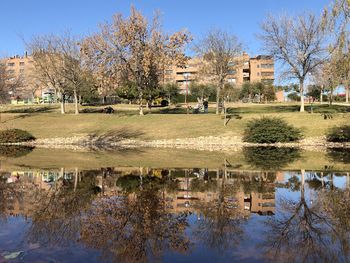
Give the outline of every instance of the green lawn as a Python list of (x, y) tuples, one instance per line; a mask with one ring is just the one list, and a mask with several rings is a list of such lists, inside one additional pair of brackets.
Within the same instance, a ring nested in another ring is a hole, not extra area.
[[(131, 134), (141, 139), (163, 139), (208, 136), (241, 136), (249, 120), (263, 116), (278, 116), (295, 126), (302, 129), (307, 137), (312, 137), (324, 135), (327, 129), (333, 126), (348, 123), (350, 119), (350, 107), (342, 106), (314, 105), (312, 114), (308, 112), (298, 113), (299, 105), (291, 104), (278, 104), (260, 105), (242, 104), (238, 105), (232, 104), (227, 112), (233, 116), (225, 128), (222, 117), (215, 115), (213, 105), (210, 109), (210, 114), (187, 114), (184, 108), (154, 108), (151, 115), (146, 111), (146, 116), (137, 116), (137, 105), (121, 105), (113, 106), (116, 110), (115, 114), (110, 115), (99, 113), (83, 113), (79, 115), (69, 114), (63, 115), (59, 114), (59, 105), (48, 106), (44, 105), (28, 106), (3, 106), (0, 110), (2, 123), (0, 129), (17, 128), (29, 131), (37, 138), (68, 137), (77, 135), (102, 134), (112, 131), (118, 131), (122, 134), (124, 133)], [(83, 111), (93, 112), (102, 107), (81, 107)], [(332, 113), (332, 119), (325, 120), (322, 113)], [(68, 105), (68, 112), (73, 112), (73, 105)], [(310, 111), (309, 104), (305, 110)]]
[[(162, 148), (152, 149), (132, 149), (113, 152), (114, 151), (81, 151), (83, 152), (60, 149), (50, 149), (36, 148), (30, 153), (24, 156), (17, 158), (6, 158), (0, 154), (1, 168), (4, 171), (36, 169), (56, 169), (58, 170), (62, 168), (71, 169), (77, 168), (82, 169), (99, 169), (102, 167), (134, 167), (138, 169), (139, 167), (160, 168), (199, 168), (220, 169), (224, 168), (225, 159), (231, 165), (230, 169), (249, 170), (262, 170), (254, 166), (250, 161), (246, 160), (242, 150), (233, 151), (215, 152), (175, 149), (166, 149)], [(349, 171), (350, 167), (350, 163), (330, 159), (326, 152), (300, 151), (300, 156), (290, 161), (277, 170), (298, 170), (302, 169), (322, 171), (327, 169), (333, 171)], [(264, 161), (268, 163), (269, 157), (264, 155)], [(280, 156), (282, 161), (286, 156)]]

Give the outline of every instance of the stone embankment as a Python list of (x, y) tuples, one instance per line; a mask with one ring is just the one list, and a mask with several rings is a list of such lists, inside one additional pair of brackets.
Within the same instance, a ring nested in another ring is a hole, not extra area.
[(313, 150), (320, 150), (328, 148), (350, 148), (350, 143), (331, 143), (327, 142), (325, 137), (321, 137), (307, 138), (295, 143), (256, 144), (243, 142), (241, 137), (237, 136), (231, 137), (224, 137), (214, 136), (191, 138), (165, 139), (157, 140), (142, 140), (134, 139), (112, 138), (104, 138), (104, 140), (87, 136), (85, 137), (53, 138), (45, 139), (39, 139), (28, 144), (33, 146), (49, 148), (68, 148), (72, 149), (76, 148), (103, 149), (112, 149), (118, 147), (130, 148), (143, 147), (166, 148), (176, 148), (214, 151), (219, 150), (237, 150), (243, 147), (259, 146), (292, 147)]

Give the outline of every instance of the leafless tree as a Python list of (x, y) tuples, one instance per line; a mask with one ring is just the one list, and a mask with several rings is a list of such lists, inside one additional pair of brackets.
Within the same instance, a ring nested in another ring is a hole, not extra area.
[(233, 68), (232, 63), (239, 63), (237, 60), (241, 54), (242, 50), (242, 45), (238, 38), (234, 35), (222, 30), (218, 29), (212, 29), (195, 45), (194, 49), (199, 56), (204, 60), (202, 71), (204, 75), (211, 76), (213, 81), (217, 84), (216, 97), (216, 114), (219, 114), (220, 93), (224, 88), (226, 78), (229, 74), (230, 70)]
[(261, 26), (262, 32), (258, 37), (262, 41), (265, 51), (274, 56), (275, 58), (283, 63), (283, 68), (282, 77), (296, 79), (299, 81), (301, 102), (300, 112), (304, 112), (304, 83), (308, 75), (316, 70), (318, 66), (322, 64), (329, 54), (326, 48), (326, 35), (322, 24), (322, 20), (318, 18), (313, 14), (303, 14), (295, 17), (284, 15), (278, 17), (270, 15)]
[(80, 91), (89, 84), (89, 70), (84, 67), (79, 45), (79, 40), (68, 32), (60, 36), (56, 35), (47, 35), (34, 37), (27, 45), (32, 54), (34, 63), (33, 77), (44, 86), (54, 88), (61, 96), (61, 113), (65, 114), (65, 103), (66, 97), (69, 93), (73, 93), (75, 105), (75, 113), (78, 114), (79, 110), (78, 106), (79, 102), (78, 96)]

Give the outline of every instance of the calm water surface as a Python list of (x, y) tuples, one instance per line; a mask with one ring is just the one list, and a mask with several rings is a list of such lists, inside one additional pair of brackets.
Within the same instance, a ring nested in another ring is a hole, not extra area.
[[(321, 169), (311, 170), (301, 164), (299, 169), (283, 169), (289, 163), (294, 162), (301, 156), (292, 150), (282, 153), (277, 149), (271, 149), (268, 154), (263, 148), (241, 153), (247, 162), (252, 164), (249, 169), (225, 159), (215, 167), (189, 167), (185, 161), (182, 167), (110, 166), (90, 169), (68, 166), (55, 167), (54, 161), (42, 162), (42, 166), (13, 165), (14, 159), (25, 157), (10, 152), (2, 162), (0, 172), (0, 262), (212, 262), (346, 262), (350, 260), (350, 220), (350, 173), (346, 170), (338, 170), (328, 162)], [(336, 150), (326, 157), (347, 164), (348, 154)]]

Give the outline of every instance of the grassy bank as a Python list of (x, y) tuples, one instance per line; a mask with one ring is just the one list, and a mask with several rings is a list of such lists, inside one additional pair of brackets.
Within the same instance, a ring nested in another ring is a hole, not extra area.
[[(173, 149), (147, 149), (147, 148), (116, 152), (74, 151), (55, 149), (43, 149), (37, 148), (26, 155), (16, 158), (7, 158), (0, 155), (1, 167), (1, 171), (37, 169), (58, 169), (62, 168), (71, 169), (77, 168), (82, 169), (99, 169), (102, 167), (132, 167), (136, 168), (140, 167), (157, 168), (199, 168), (220, 169), (224, 169), (225, 159), (230, 166), (229, 169), (238, 170), (253, 170), (260, 171), (261, 167), (254, 164), (242, 150), (221, 153), (204, 151)], [(339, 160), (332, 159), (327, 152), (300, 151), (296, 158), (289, 158), (287, 155), (279, 156), (280, 160), (284, 165), (271, 166), (271, 170), (298, 170), (302, 169), (320, 171), (330, 170), (331, 171), (350, 171), (350, 163)], [(263, 163), (276, 162), (270, 155), (263, 155)]]
[[(205, 136), (241, 136), (249, 120), (263, 116), (279, 116), (294, 126), (302, 129), (306, 137), (322, 136), (331, 127), (347, 123), (350, 118), (350, 107), (342, 106), (314, 105), (312, 114), (310, 105), (305, 109), (309, 112), (298, 113), (298, 105), (290, 104), (252, 105), (247, 104), (241, 105), (232, 104), (227, 112), (232, 116), (226, 128), (223, 124), (224, 120), (219, 116), (212, 114), (214, 108), (210, 108), (210, 114), (186, 114), (185, 108), (171, 108), (153, 109), (151, 115), (148, 111), (145, 116), (137, 116), (137, 105), (115, 105), (116, 112), (110, 115), (99, 113), (83, 113), (79, 115), (68, 114), (64, 115), (59, 114), (59, 105), (45, 106), (40, 105), (34, 106), (6, 106), (1, 108), (1, 124), (0, 129), (16, 128), (28, 131), (37, 138), (67, 137), (94, 134), (104, 134), (110, 131), (115, 131), (144, 140), (183, 138)], [(101, 108), (97, 107), (83, 107), (82, 110), (86, 112), (93, 112)], [(331, 119), (323, 119), (325, 114), (331, 113)], [(73, 111), (72, 105), (68, 105), (68, 111)]]

